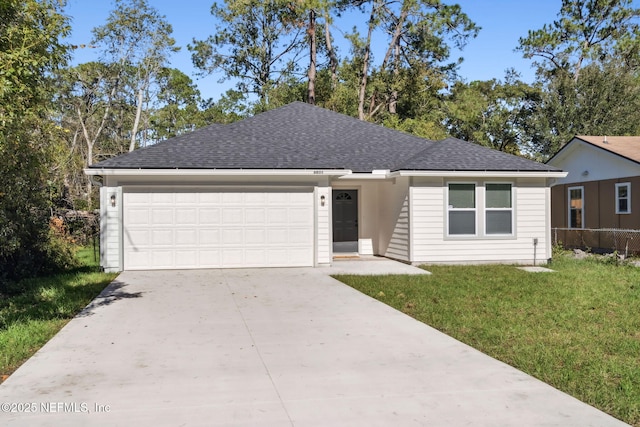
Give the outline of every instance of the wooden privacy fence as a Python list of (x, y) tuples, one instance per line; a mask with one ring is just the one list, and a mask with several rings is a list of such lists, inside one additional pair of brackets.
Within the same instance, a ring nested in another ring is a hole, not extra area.
[(640, 230), (618, 229), (580, 229), (558, 228), (552, 228), (552, 236), (553, 244), (561, 246), (567, 249), (578, 249), (589, 250), (596, 253), (607, 253), (616, 251), (620, 254), (627, 256), (636, 255), (640, 255)]

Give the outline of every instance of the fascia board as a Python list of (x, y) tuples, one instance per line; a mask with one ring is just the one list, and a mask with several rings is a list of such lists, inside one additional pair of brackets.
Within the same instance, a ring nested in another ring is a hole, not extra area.
[(298, 170), (274, 169), (138, 169), (104, 168), (85, 168), (83, 172), (87, 175), (128, 176), (342, 176), (352, 174), (351, 170), (302, 169)]
[(563, 178), (567, 176), (569, 172), (559, 171), (542, 171), (538, 172), (534, 171), (395, 171), (388, 176), (393, 177), (462, 177), (466, 178), (477, 177), (482, 178), (484, 177), (491, 178)]

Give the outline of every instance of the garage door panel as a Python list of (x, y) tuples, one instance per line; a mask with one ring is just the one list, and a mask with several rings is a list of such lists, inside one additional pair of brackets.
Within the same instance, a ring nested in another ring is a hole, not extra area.
[(288, 231), (288, 239), (289, 243), (293, 244), (306, 246), (312, 244), (313, 240), (313, 236), (309, 234), (307, 228), (290, 228)]
[(132, 248), (136, 245), (147, 246), (151, 244), (150, 238), (151, 230), (129, 230), (125, 235), (124, 243), (126, 248)]
[(276, 249), (268, 252), (267, 257), (268, 255), (268, 262), (273, 265), (286, 265), (289, 260), (289, 255), (288, 257), (289, 251), (286, 249)]
[(194, 268), (198, 267), (198, 250), (175, 250), (175, 264), (176, 268)]
[(253, 192), (247, 192), (249, 193), (244, 193), (244, 203), (247, 204), (260, 205), (264, 205), (267, 200), (267, 194), (263, 193)]
[(171, 249), (155, 249), (150, 251), (151, 253), (151, 261), (152, 267), (157, 268), (163, 269), (168, 268), (173, 268), (174, 262), (174, 251)]
[(240, 208), (223, 208), (222, 219), (224, 224), (243, 224), (243, 210)]
[(221, 193), (210, 192), (205, 193), (198, 193), (199, 203), (202, 206), (220, 206), (222, 199)]
[(300, 249), (298, 250), (289, 250), (287, 253), (287, 259), (289, 263), (293, 263), (297, 265), (304, 263), (306, 259), (308, 259), (313, 256), (313, 251), (310, 249)]
[(219, 208), (200, 208), (198, 216), (199, 218), (199, 224), (204, 225), (221, 225), (221, 214)]
[(149, 222), (149, 210), (146, 208), (129, 208), (128, 213), (127, 211), (128, 216), (128, 220), (129, 224), (134, 225), (140, 224), (141, 225), (147, 225)]
[(313, 216), (313, 197), (311, 192), (265, 191), (234, 192), (230, 191), (181, 191), (172, 193), (167, 189), (156, 193), (124, 192), (125, 269), (166, 268), (227, 268), (281, 266), (313, 266), (314, 223)]
[(283, 245), (288, 242), (288, 230), (285, 228), (270, 228), (267, 232), (267, 240), (269, 244), (274, 244)]
[(198, 252), (198, 265), (202, 268), (219, 268), (221, 265), (221, 251), (216, 249), (200, 249)]
[(244, 253), (243, 249), (239, 248), (227, 248), (222, 251), (222, 267), (240, 267), (244, 265)]
[(127, 196), (127, 200), (130, 206), (131, 205), (139, 204), (142, 205), (147, 205), (149, 204), (151, 199), (150, 200), (151, 195), (148, 193), (128, 193)]
[(244, 234), (242, 228), (237, 228), (233, 229), (223, 229), (221, 233), (222, 237), (221, 243), (224, 245), (241, 245), (243, 240)]
[(176, 229), (175, 232), (175, 245), (190, 246), (197, 247), (198, 243), (198, 232), (194, 229)]
[(150, 244), (153, 246), (167, 246), (171, 247), (174, 243), (173, 234), (173, 230), (169, 229), (151, 229), (151, 240)]
[(243, 252), (244, 260), (244, 265), (251, 267), (258, 267), (266, 265), (266, 253), (265, 255), (266, 250), (262, 248), (245, 248)]
[(267, 197), (267, 202), (269, 205), (273, 205), (280, 206), (285, 205), (290, 201), (289, 194), (291, 194), (292, 193), (276, 192), (272, 192), (274, 193), (269, 193)]
[(198, 229), (199, 245), (209, 246), (218, 245), (221, 243), (220, 234), (220, 229)]
[(174, 211), (170, 208), (151, 208), (151, 223), (155, 226), (160, 226), (173, 225)]
[(267, 242), (266, 235), (266, 231), (262, 229), (244, 229), (244, 243), (250, 245), (265, 245)]
[(176, 205), (186, 204), (189, 205), (193, 205), (197, 203), (199, 199), (198, 197), (198, 193), (186, 192), (175, 193), (175, 201)]
[(222, 203), (223, 205), (232, 204), (242, 204), (243, 202), (243, 193), (237, 193), (223, 192), (222, 194), (221, 192), (222, 198)]
[(309, 208), (292, 208), (288, 210), (288, 224), (307, 224), (307, 218), (312, 214), (312, 210)]
[(197, 225), (198, 221), (197, 220), (197, 208), (177, 208), (174, 213), (175, 217), (175, 225)]
[(151, 197), (150, 198), (150, 203), (154, 204), (158, 204), (165, 205), (169, 204), (173, 205), (174, 203), (174, 195), (173, 193), (163, 192), (155, 192), (153, 193), (149, 193)]
[(254, 225), (256, 224), (261, 225), (265, 223), (266, 217), (265, 208), (246, 208), (244, 212), (244, 223), (248, 225)]

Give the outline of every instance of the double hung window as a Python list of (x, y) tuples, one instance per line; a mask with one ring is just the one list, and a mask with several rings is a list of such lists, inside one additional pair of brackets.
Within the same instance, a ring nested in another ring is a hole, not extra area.
[(569, 212), (569, 219), (568, 217), (569, 228), (584, 228), (584, 204), (583, 187), (568, 187), (568, 196), (569, 204), (568, 208)]
[(616, 214), (631, 214), (631, 183), (615, 183), (616, 205)]
[(508, 183), (487, 183), (485, 186), (485, 233), (488, 235), (509, 235), (513, 234), (513, 217), (512, 194), (512, 185)]

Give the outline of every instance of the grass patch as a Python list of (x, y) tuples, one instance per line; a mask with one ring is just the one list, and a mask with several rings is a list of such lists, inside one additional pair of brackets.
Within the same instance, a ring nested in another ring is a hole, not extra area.
[(555, 273), (528, 273), (509, 266), (429, 266), (430, 276), (335, 276), (341, 281), (491, 356), (534, 376), (551, 385), (636, 427), (640, 427), (640, 268), (623, 265), (611, 265), (596, 259), (576, 260), (562, 256), (552, 262)]
[(25, 291), (11, 297), (0, 296), (0, 378), (4, 379), (13, 372), (39, 349), (108, 285), (117, 275), (100, 272), (95, 262), (92, 249), (81, 249), (77, 255), (83, 266), (71, 271), (53, 276), (29, 279), (20, 282), (19, 287)]

